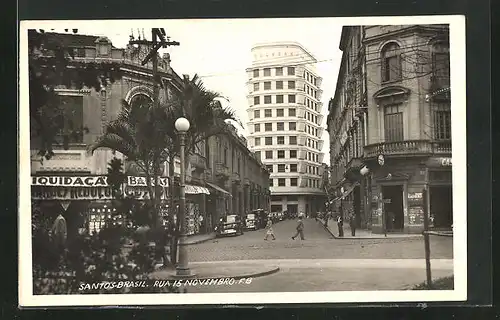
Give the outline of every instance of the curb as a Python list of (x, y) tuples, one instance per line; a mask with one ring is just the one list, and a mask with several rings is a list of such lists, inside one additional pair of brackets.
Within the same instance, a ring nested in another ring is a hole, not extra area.
[[(318, 219), (318, 223), (320, 223), (325, 230), (335, 239), (340, 240), (365, 240), (363, 239), (370, 240), (393, 239), (410, 239), (422, 237), (424, 236), (421, 234), (403, 237), (389, 237), (381, 236), (361, 237), (339, 237), (334, 234), (329, 228), (324, 225), (324, 223), (319, 220)], [(448, 236), (452, 237), (454, 235), (441, 234), (437, 234), (437, 233), (434, 235), (441, 236)]]
[(445, 233), (433, 231), (428, 231), (427, 234), (429, 235), (445, 237), (453, 237), (453, 233)]
[(324, 223), (319, 220), (318, 219), (318, 223), (322, 224), (321, 225), (325, 230), (326, 231), (335, 239), (339, 239), (340, 238), (336, 236), (329, 228), (324, 225)]
[(213, 240), (217, 237), (215, 235), (211, 235), (211, 236), (205, 239), (202, 239), (186, 243), (186, 245), (193, 245), (202, 243), (212, 240)]
[[(205, 239), (202, 239), (186, 243), (185, 245), (193, 245), (203, 243), (212, 240), (213, 240), (217, 237), (214, 235), (211, 236)], [(122, 246), (125, 248), (131, 248), (135, 245), (131, 244), (126, 244)]]
[(255, 273), (251, 273), (233, 276), (225, 276), (205, 277), (207, 276), (201, 277), (197, 277), (196, 275), (189, 277), (172, 275), (169, 278), (161, 279), (166, 281), (171, 280), (176, 280), (183, 279), (190, 280), (194, 279), (199, 280), (207, 280), (211, 279), (228, 278), (232, 278), (236, 280), (248, 278), (255, 278), (262, 277), (276, 273), (280, 271), (280, 267), (273, 267), (269, 270)]

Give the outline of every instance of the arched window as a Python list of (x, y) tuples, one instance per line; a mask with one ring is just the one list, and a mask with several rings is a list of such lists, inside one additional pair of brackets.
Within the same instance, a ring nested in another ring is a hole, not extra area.
[(382, 49), (381, 55), (382, 65), (381, 63), (382, 71), (382, 82), (395, 81), (401, 80), (402, 76), (401, 56), (399, 44), (392, 42), (385, 45)]
[(151, 105), (152, 101), (152, 99), (148, 96), (146, 94), (140, 93), (132, 97), (132, 98), (130, 101), (130, 105), (132, 108), (143, 107), (145, 106), (148, 107)]

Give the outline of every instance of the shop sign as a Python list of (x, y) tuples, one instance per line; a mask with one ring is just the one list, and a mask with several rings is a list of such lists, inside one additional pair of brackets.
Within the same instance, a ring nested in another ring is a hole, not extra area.
[(451, 167), (452, 165), (452, 158), (450, 157), (443, 157), (441, 158), (430, 158), (427, 163), (427, 166), (430, 167)]
[[(142, 187), (135, 187), (131, 188), (129, 187), (125, 189), (125, 193), (127, 197), (133, 198), (137, 200), (145, 200), (150, 199), (150, 194), (148, 190), (146, 188)], [(165, 200), (167, 198), (166, 194), (165, 189), (161, 188), (160, 190), (161, 194), (161, 199)]]
[(32, 176), (32, 185), (35, 186), (60, 187), (107, 187), (108, 185), (106, 176)]
[(423, 200), (423, 193), (421, 192), (409, 192), (408, 195), (408, 201), (409, 205), (416, 204), (421, 204)]
[[(146, 187), (147, 185), (147, 181), (146, 177), (138, 176), (128, 176), (127, 179), (127, 185), (131, 187)], [(169, 185), (168, 178), (166, 177), (159, 177), (158, 179), (160, 187), (168, 187)], [(151, 185), (153, 186), (155, 185), (153, 176), (152, 178), (151, 176)]]
[(408, 220), (409, 224), (414, 225), (421, 225), (423, 222), (423, 213), (424, 215), (423, 208), (420, 206), (416, 206), (414, 207), (410, 207), (409, 209), (408, 216)]
[(32, 199), (49, 200), (108, 200), (112, 199), (112, 191), (110, 187), (96, 187), (92, 188), (84, 187), (54, 187), (36, 186), (32, 186)]

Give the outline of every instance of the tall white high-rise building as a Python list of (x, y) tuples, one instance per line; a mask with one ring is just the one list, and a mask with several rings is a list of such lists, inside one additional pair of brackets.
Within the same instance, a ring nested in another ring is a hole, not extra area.
[(316, 72), (316, 58), (297, 42), (280, 42), (255, 45), (252, 49), (253, 61), (251, 67), (247, 69), (248, 85), (249, 146), (262, 160), (270, 172), (271, 211), (280, 211), (313, 213), (322, 209), (325, 199), (325, 192), (322, 188), (322, 164), (324, 155), (321, 151), (323, 147), (322, 135), (324, 130), (321, 124), (323, 119), (321, 97), (322, 93), (321, 86), (322, 79)]

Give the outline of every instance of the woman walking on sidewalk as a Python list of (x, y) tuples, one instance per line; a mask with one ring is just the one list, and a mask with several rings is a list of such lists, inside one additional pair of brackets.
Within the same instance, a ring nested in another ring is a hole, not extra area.
[(296, 229), (297, 231), (295, 235), (293, 237), (292, 235), (292, 240), (295, 240), (296, 237), (300, 235), (301, 239), (301, 240), (305, 240), (304, 237), (303, 231), (304, 227), (303, 220), (303, 214), (299, 215), (298, 223)]
[(268, 240), (268, 236), (270, 235), (272, 236), (272, 240), (274, 240), (276, 239), (272, 228), (272, 220), (269, 218), (268, 217), (266, 228), (266, 235), (264, 239), (264, 240)]

